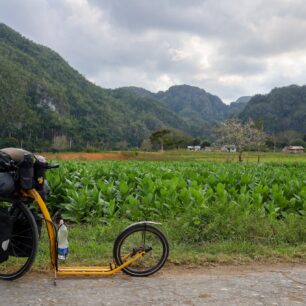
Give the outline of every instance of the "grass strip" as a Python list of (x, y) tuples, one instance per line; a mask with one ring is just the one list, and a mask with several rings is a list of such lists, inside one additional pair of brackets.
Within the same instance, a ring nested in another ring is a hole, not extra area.
[[(306, 243), (302, 241), (294, 243), (287, 243), (284, 241), (260, 240), (256, 241), (238, 240), (224, 240), (208, 242), (193, 243), (189, 243), (181, 239), (180, 235), (176, 235), (174, 229), (170, 223), (162, 226), (161, 230), (166, 233), (170, 246), (170, 253), (168, 265), (203, 266), (217, 264), (245, 264), (254, 262), (267, 263), (287, 262), (294, 263), (306, 263)], [(108, 226), (96, 225), (69, 225), (69, 247), (70, 251), (69, 258), (61, 265), (107, 265), (113, 260), (112, 255), (113, 244), (116, 237), (125, 227), (129, 223), (126, 221), (121, 221)], [(49, 249), (46, 230), (43, 230), (38, 253), (33, 269), (35, 271), (47, 271), (49, 268)]]

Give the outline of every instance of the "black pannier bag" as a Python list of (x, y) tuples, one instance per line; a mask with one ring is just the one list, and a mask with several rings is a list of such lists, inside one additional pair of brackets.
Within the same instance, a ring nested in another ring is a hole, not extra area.
[[(47, 182), (45, 178), (46, 167), (48, 164), (47, 160), (42, 156), (31, 153), (22, 149), (14, 148), (6, 148), (0, 150), (0, 172), (1, 172), (1, 164), (3, 165), (13, 163), (18, 170), (14, 178), (16, 182), (16, 189), (21, 188), (27, 191), (28, 190), (34, 188), (36, 189), (44, 200), (46, 200), (49, 193), (50, 189)], [(0, 178), (0, 198), (1, 196), (1, 176)], [(7, 182), (9, 178), (3, 176), (3, 181), (5, 178)], [(5, 195), (10, 196), (9, 192), (6, 192)], [(3, 171), (7, 172), (7, 170), (2, 170)], [(5, 187), (3, 184), (3, 189)], [(5, 169), (5, 166), (2, 167)]]
[(14, 178), (12, 174), (7, 172), (0, 172), (0, 197), (7, 198), (11, 196), (14, 193), (15, 189), (15, 183)]
[(12, 168), (15, 173), (18, 170), (15, 174), (14, 178), (18, 186), (26, 190), (33, 188), (33, 182), (34, 184), (33, 176), (34, 172), (33, 168), (34, 156), (29, 152), (22, 149), (16, 148), (5, 148), (0, 150), (0, 172), (4, 172), (9, 173)]
[[(14, 221), (12, 227), (12, 245), (14, 246), (9, 249), (9, 255), (17, 257), (29, 257), (32, 251), (33, 239), (32, 230), (30, 225), (28, 221), (23, 214), (18, 217), (18, 211), (14, 213), (17, 217)], [(35, 211), (31, 210), (37, 225), (39, 237), (41, 236), (42, 218), (38, 215), (37, 215)]]
[(10, 236), (11, 238), (12, 230), (12, 224), (8, 211), (8, 209), (1, 207), (0, 208), (0, 263), (1, 263), (7, 260), (9, 256)]

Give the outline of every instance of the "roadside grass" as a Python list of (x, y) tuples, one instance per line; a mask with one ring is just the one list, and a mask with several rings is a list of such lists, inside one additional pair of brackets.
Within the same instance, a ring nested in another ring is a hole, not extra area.
[(169, 260), (170, 263), (190, 266), (218, 264), (243, 264), (255, 262), (267, 263), (286, 262), (293, 262), (306, 263), (306, 245), (305, 243), (298, 245), (283, 244), (277, 245), (265, 245), (258, 243), (255, 244), (247, 241), (224, 241), (220, 242), (214, 242), (201, 245), (203, 246), (172, 245), (172, 255)]
[[(306, 239), (303, 235), (305, 232), (305, 226), (301, 225), (299, 229), (294, 225), (297, 220), (293, 220), (289, 224), (283, 223), (276, 226), (266, 224), (266, 228), (263, 228), (263, 223), (253, 224), (253, 231), (255, 227), (257, 235), (261, 235), (266, 234), (265, 240), (263, 237), (256, 238), (254, 232), (249, 234), (249, 238), (244, 234), (238, 239), (239, 235), (234, 236), (227, 239), (218, 238), (212, 241), (193, 239), (190, 232), (185, 238), (183, 228), (179, 229), (180, 225), (173, 221), (161, 225), (160, 228), (166, 235), (169, 241), (170, 247), (170, 255), (167, 265), (181, 265), (193, 267), (220, 264), (245, 264), (254, 262), (267, 263), (285, 262), (306, 263)], [(101, 225), (69, 225), (69, 258), (60, 265), (80, 265), (108, 265), (113, 261), (112, 252), (114, 242), (117, 236), (130, 222), (125, 220), (121, 220), (107, 226)], [(49, 247), (46, 230), (43, 229), (37, 257), (33, 269), (35, 271), (48, 271), (50, 266), (49, 251)], [(283, 233), (285, 228), (287, 228), (287, 233)]]

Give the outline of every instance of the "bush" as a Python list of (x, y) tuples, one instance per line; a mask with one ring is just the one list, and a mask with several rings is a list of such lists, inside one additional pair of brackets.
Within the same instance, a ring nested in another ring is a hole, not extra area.
[(306, 146), (306, 142), (304, 140), (300, 139), (295, 139), (294, 141), (290, 142), (290, 145), (295, 146), (303, 146), (305, 148)]

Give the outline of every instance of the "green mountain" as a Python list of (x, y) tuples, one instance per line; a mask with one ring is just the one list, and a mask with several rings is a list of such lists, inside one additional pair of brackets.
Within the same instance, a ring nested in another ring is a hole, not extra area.
[(178, 114), (185, 119), (194, 119), (199, 121), (203, 121), (209, 123), (214, 123), (217, 121), (224, 120), (226, 117), (227, 109), (226, 105), (222, 102), (220, 98), (216, 96), (206, 92), (206, 91), (197, 87), (186, 85), (171, 86), (167, 91), (162, 92), (158, 92), (155, 96), (158, 100), (163, 102), (173, 111)]
[(156, 99), (155, 94), (143, 88), (134, 86), (127, 86), (129, 87), (124, 87), (118, 88), (118, 89), (126, 91), (142, 97), (147, 97), (152, 99)]
[(194, 86), (184, 85), (171, 86), (167, 91), (161, 91), (156, 94), (139, 87), (125, 87), (124, 89), (134, 93), (143, 97), (149, 97), (157, 100), (165, 104), (170, 110), (174, 112), (186, 121), (189, 127), (189, 133), (194, 136), (204, 136), (209, 137), (214, 127), (218, 122), (223, 121), (233, 116), (237, 116), (244, 108), (251, 97), (242, 97), (228, 105), (224, 104), (220, 98), (207, 92), (200, 88)]
[(269, 94), (263, 95), (256, 95), (248, 102), (244, 109), (239, 115), (240, 119), (245, 120), (245, 121), (251, 119), (255, 121), (262, 121), (264, 128), (268, 133), (275, 134), (282, 133), (286, 131), (294, 131), (301, 134), (306, 134), (306, 86), (291, 85), (291, 86), (273, 89)]
[(237, 104), (246, 104), (251, 100), (252, 96), (243, 96), (239, 98), (235, 101), (231, 103), (232, 105), (232, 103)]
[(230, 104), (228, 107), (227, 117), (238, 116), (240, 112), (242, 112), (246, 106), (249, 101), (250, 101), (252, 97), (250, 96), (244, 96), (239, 98), (235, 101), (230, 103)]
[(155, 129), (163, 127), (171, 127), (188, 131), (188, 126), (186, 122), (160, 102), (125, 90), (106, 90), (94, 85), (88, 81), (55, 52), (46, 47), (33, 43), (5, 25), (0, 23), (0, 146), (15, 145), (37, 150), (56, 149), (68, 149), (79, 150), (91, 146), (99, 148), (118, 148), (126, 146), (137, 146)]

